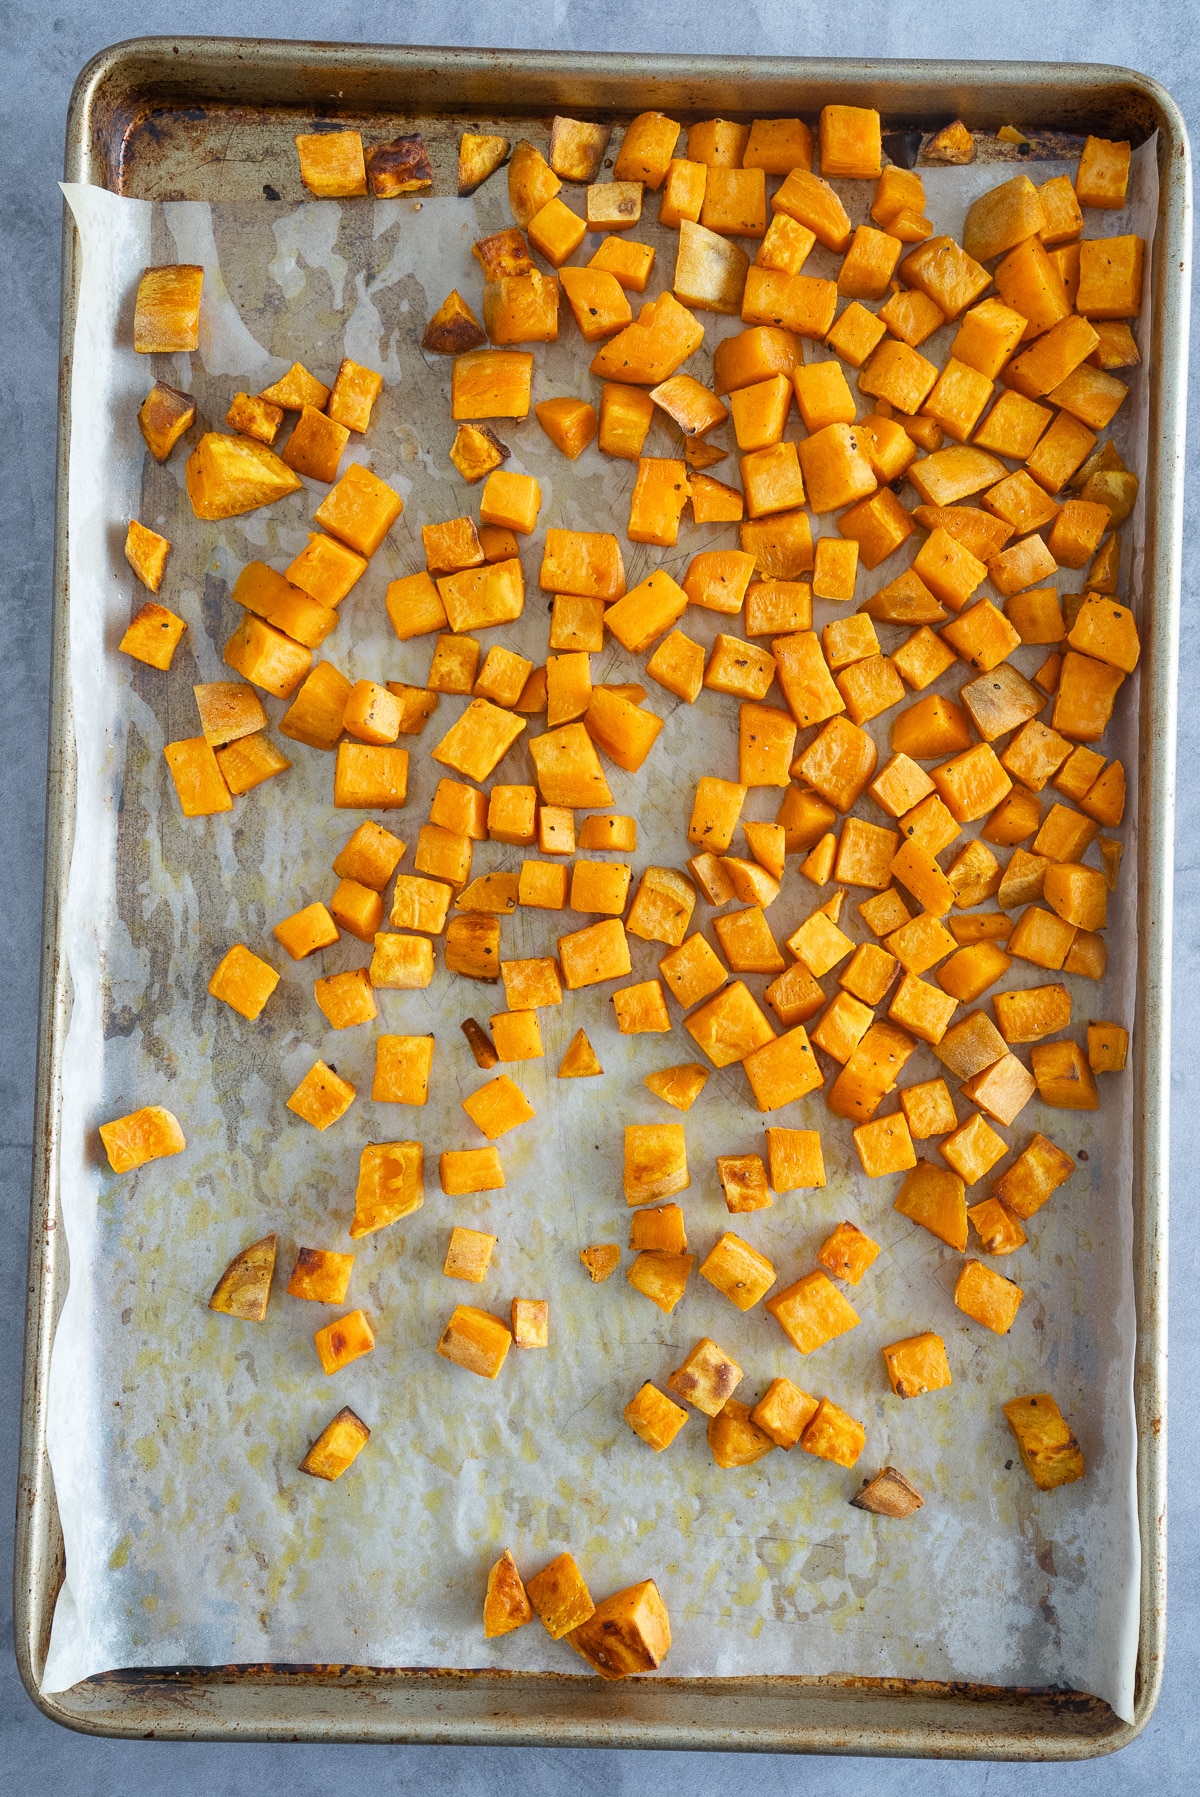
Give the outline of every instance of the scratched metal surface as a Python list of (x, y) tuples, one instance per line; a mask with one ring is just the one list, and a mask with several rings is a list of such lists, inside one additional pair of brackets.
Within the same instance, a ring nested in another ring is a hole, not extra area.
[[(264, 163), (264, 161), (251, 153), (251, 155), (245, 156), (239, 165), (239, 169), (246, 171), (246, 178), (248, 178), (248, 172), (251, 168), (256, 173), (260, 173), (265, 166), (269, 173), (275, 173), (272, 166)], [(837, 1723), (827, 1722), (818, 1722), (813, 1724), (819, 1733), (824, 1726), (826, 1730), (825, 1735), (826, 1746), (827, 1745), (830, 1740), (830, 1734), (828, 1734), (828, 1729), (837, 1727)], [(1056, 1718), (1058, 1718), (1058, 1722), (1063, 1723), (1063, 1727), (1070, 1733), (1073, 1725), (1065, 1720), (1065, 1708), (1064, 1710), (1061, 1704), (1056, 1713)], [(1019, 1741), (1024, 1733), (1024, 1724), (1023, 1722), (1012, 1737), (1011, 1735), (1011, 1741)], [(515, 1727), (531, 1727), (537, 1732), (537, 1723), (532, 1723), (514, 1722)], [(998, 1750), (995, 1747), (995, 1741), (1002, 1738), (997, 1734), (993, 1734), (992, 1739), (993, 1743), (992, 1747), (984, 1748), (984, 1750)], [(458, 1722), (458, 1727), (462, 1728), (469, 1729), (469, 1722), (464, 1718), (460, 1718), (460, 1722)], [(1038, 1723), (1029, 1723), (1029, 1727), (1033, 1727), (1035, 1730), (1035, 1734), (1038, 1734), (1038, 1739), (1041, 1735), (1037, 1733), (1040, 1728), (1040, 1718), (1038, 1718)], [(167, 183), (164, 187), (160, 187), (160, 192), (167, 192), (168, 195), (172, 190), (171, 183)], [(913, 1726), (919, 1736), (922, 1731), (923, 1723), (913, 1723)], [(246, 1718), (246, 1725), (250, 1725), (250, 1727), (260, 1727), (260, 1719), (258, 1723), (252, 1723), (248, 1722), (248, 1718)], [(526, 1738), (547, 1738), (542, 1734), (538, 1734), (534, 1731), (534, 1736), (526, 1736)], [(212, 1680), (205, 1680), (202, 1685), (209, 1688), (212, 1683)], [(855, 1698), (855, 1702), (862, 1702), (862, 1693), (857, 1693), (857, 1698)], [(1101, 1733), (1107, 1726), (1102, 1723), (1098, 1723), (1098, 1727), (1101, 1727)], [(641, 1704), (641, 1695), (633, 1701), (637, 1704)], [(1038, 1705), (1036, 1701), (1031, 1714), (1038, 1709)], [(1019, 1747), (1010, 1747), (1010, 1750), (1023, 1750)], [(877, 1694), (881, 1699), (884, 1694), (880, 1688), (880, 1693)], [(862, 1736), (856, 1739), (859, 1741), (859, 1745), (862, 1745)], [(979, 1700), (983, 1700), (986, 1702), (983, 1697), (983, 1692), (979, 1696)], [(765, 1702), (769, 1702), (769, 1695), (764, 1697)], [(692, 548), (702, 545), (698, 543), (696, 544), (692, 544)], [(1067, 1750), (1075, 1750), (1071, 1746), (1064, 1749)], [(916, 1738), (916, 1736), (907, 1736), (907, 1738), (912, 1739)], [(300, 751), (300, 755), (304, 756), (305, 751)], [(178, 187), (174, 187), (174, 192), (178, 192)], [(811, 1737), (816, 1741), (817, 1736), (815, 1735)], [(665, 1736), (656, 1736), (656, 1738), (665, 1738)], [(1000, 1750), (1006, 1750), (1002, 1744)], [(656, 1702), (653, 1697), (649, 1702)], [(228, 190), (224, 184), (223, 186), (223, 190)], [(354, 668), (350, 668), (350, 672), (354, 672)], [(964, 1749), (960, 1747), (956, 1749), (960, 1751)], [(659, 704), (659, 710), (664, 707)], [(203, 1722), (198, 1724), (203, 1728)], [(677, 823), (677, 819), (671, 819), (676, 823)], [(591, 1028), (591, 1021), (589, 1021), (589, 1028)], [(374, 1688), (377, 1692), (377, 1683)], [(551, 1057), (553, 1057), (553, 1051), (551, 1051)], [(1076, 1747), (1078, 1747), (1078, 1741), (1076, 1741)], [(670, 857), (665, 857), (665, 859), (670, 859)], [(767, 1682), (768, 1687), (771, 1682)], [(1071, 1705), (1067, 1705), (1068, 1710)], [(898, 1738), (898, 1736), (893, 1736), (893, 1738)], [(763, 106), (763, 110), (765, 110), (765, 106)], [(216, 622), (216, 618), (214, 618), (214, 622)], [(436, 720), (434, 724), (438, 724)], [(190, 1725), (194, 1725), (194, 1723), (190, 1723)], [(1075, 1739), (1073, 1735), (1071, 1739)], [(909, 1748), (909, 1750), (913, 1750), (913, 1748)]]

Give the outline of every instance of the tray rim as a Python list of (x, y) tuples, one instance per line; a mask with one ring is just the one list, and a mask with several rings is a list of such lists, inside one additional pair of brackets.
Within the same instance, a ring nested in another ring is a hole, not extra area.
[[(694, 1748), (1014, 1759), (1091, 1757), (1127, 1746), (1149, 1722), (1161, 1688), (1165, 1642), (1167, 1222), (1171, 905), (1182, 488), (1188, 343), (1165, 321), (1187, 319), (1190, 288), (1191, 167), (1186, 126), (1168, 91), (1144, 73), (1102, 64), (654, 55), (638, 56), (640, 81), (690, 83), (698, 101), (721, 82), (813, 84), (851, 103), (880, 92), (920, 94), (927, 117), (963, 110), (984, 91), (995, 109), (1019, 96), (1069, 94), (1079, 103), (1135, 95), (1160, 133), (1160, 204), (1155, 246), (1156, 367), (1150, 393), (1154, 505), (1148, 518), (1145, 589), (1155, 594), (1143, 685), (1142, 739), (1153, 733), (1155, 753), (1140, 756), (1140, 832), (1151, 839), (1139, 889), (1138, 926), (1143, 965), (1135, 1039), (1139, 1072), (1134, 1179), (1136, 1344), (1134, 1367), (1142, 1570), (1135, 1716), (1130, 1723), (1072, 1731), (1066, 1718), (1100, 1702), (1083, 1694), (837, 1677), (630, 1681), (621, 1687), (554, 1675), (320, 1668), (127, 1669), (47, 1697), (38, 1688), (41, 1652), (61, 1577), (62, 1547), (45, 1444), (48, 1360), (66, 1275), (56, 1209), (61, 1062), (70, 995), (60, 929), (74, 818), (74, 753), (66, 667), (69, 614), (66, 523), (71, 378), (79, 240), (64, 206), (50, 713), (42, 945), (24, 1375), (14, 1565), (15, 1647), (21, 1678), (32, 1701), (49, 1719), (81, 1732), (128, 1738), (278, 1740), (316, 1739)], [(109, 186), (97, 123), (108, 95), (158, 79), (157, 98), (223, 82), (222, 104), (267, 104), (251, 91), (261, 79), (303, 74), (309, 90), (298, 104), (330, 113), (385, 109), (342, 104), (347, 76), (359, 79), (358, 99), (392, 78), (433, 69), (449, 87), (521, 77), (540, 91), (526, 109), (506, 91), (498, 111), (544, 113), (564, 82), (630, 84), (628, 66), (614, 53), (157, 37), (127, 39), (96, 54), (77, 77), (66, 119), (65, 179)], [(720, 1697), (748, 1699), (751, 1690), (782, 1707), (788, 1698), (864, 1712), (846, 1723), (817, 1714), (740, 1722), (719, 1717)], [(277, 1696), (277, 1709), (238, 1716), (230, 1698), (267, 1689)], [(703, 1701), (694, 1721), (661, 1714), (672, 1697)], [(313, 1689), (331, 1701), (352, 1694), (335, 1714), (315, 1715)], [(584, 1701), (563, 1707), (551, 1700), (567, 1691)], [(218, 1691), (228, 1711), (200, 1699)], [(483, 1703), (454, 1704), (468, 1690)], [(518, 1690), (541, 1706), (511, 1701)]]

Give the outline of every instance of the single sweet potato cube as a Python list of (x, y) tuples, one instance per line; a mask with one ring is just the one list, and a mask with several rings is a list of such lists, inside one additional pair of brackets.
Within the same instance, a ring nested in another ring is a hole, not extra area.
[(1009, 1253), (1024, 1245), (1028, 1239), (1018, 1220), (1009, 1207), (995, 1197), (991, 1197), (969, 1208), (967, 1214), (978, 1235), (984, 1252), (998, 1256)]
[(772, 1201), (767, 1183), (766, 1168), (758, 1155), (717, 1156), (717, 1171), (728, 1211), (735, 1214), (771, 1207)]
[(892, 660), (909, 686), (917, 690), (922, 690), (938, 678), (955, 661), (954, 653), (927, 625), (923, 625), (909, 636), (892, 655)]
[(1099, 329), (1099, 321), (1138, 317), (1141, 311), (1145, 244), (1143, 239), (1134, 234), (1092, 240), (1079, 246), (1079, 284), (1076, 300), (1077, 309)]
[(1039, 1133), (995, 1185), (992, 1195), (1023, 1221), (1032, 1216), (1075, 1171), (1075, 1161), (1045, 1136)]
[(1018, 1446), (1024, 1466), (1040, 1490), (1051, 1490), (1083, 1477), (1085, 1472), (1084, 1460), (1079, 1444), (1052, 1396), (1047, 1392), (1008, 1401), (1002, 1408)]
[(233, 801), (213, 750), (203, 736), (165, 745), (164, 752), (184, 817), (206, 816), (233, 810)]
[(821, 113), (819, 131), (820, 159), (823, 174), (828, 177), (872, 178), (881, 173), (881, 134), (880, 115), (875, 109), (833, 104), (824, 107)]
[(686, 1402), (710, 1417), (717, 1415), (733, 1392), (743, 1376), (742, 1369), (709, 1338), (704, 1337), (697, 1342), (678, 1369), (671, 1374), (667, 1382), (669, 1389)]
[(760, 1301), (775, 1281), (776, 1273), (772, 1263), (749, 1244), (731, 1232), (726, 1232), (717, 1242), (699, 1268), (699, 1274), (730, 1300), (740, 1311), (749, 1311)]
[(822, 1247), (818, 1255), (819, 1260), (829, 1273), (853, 1285), (857, 1284), (882, 1251), (880, 1246), (849, 1221), (844, 1221), (838, 1225)]
[[(845, 814), (854, 806), (875, 771), (877, 754), (874, 742), (861, 728), (849, 720), (834, 716), (824, 727), (799, 758), (792, 771), (799, 774), (819, 795)], [(779, 656), (780, 638), (775, 645), (778, 669), (785, 665)], [(790, 693), (789, 702), (796, 711)]]
[(346, 1113), (356, 1096), (356, 1088), (318, 1059), (287, 1101), (287, 1107), (322, 1132)]
[(683, 1126), (671, 1124), (627, 1125), (624, 1134), (624, 1190), (627, 1203), (634, 1206), (672, 1195), (690, 1186)]
[(1121, 1072), (1125, 1068), (1128, 1052), (1129, 1032), (1121, 1026), (1107, 1022), (1089, 1023), (1087, 1034), (1087, 1053), (1089, 1065), (1093, 1073)]
[(286, 1289), (289, 1295), (307, 1300), (340, 1305), (345, 1299), (355, 1256), (300, 1247)]
[(901, 1090), (899, 1100), (913, 1138), (924, 1139), (937, 1135), (944, 1135), (956, 1127), (957, 1119), (949, 1089), (943, 1079), (937, 1078)]
[(936, 990), (911, 972), (906, 972), (889, 1007), (888, 1017), (918, 1038), (935, 1046), (942, 1041), (957, 1004), (955, 998)]
[(895, 338), (887, 338), (879, 346), (859, 374), (859, 390), (891, 405), (904, 414), (911, 416), (919, 410), (928, 398), (938, 379), (938, 367), (917, 351)]
[(526, 1097), (506, 1074), (500, 1074), (462, 1101), (462, 1108), (490, 1142), (496, 1140), (507, 1132), (532, 1118), (536, 1113)]
[(99, 1126), (99, 1131), (111, 1169), (117, 1173), (129, 1172), (153, 1160), (170, 1156), (182, 1151), (186, 1144), (182, 1130), (174, 1114), (162, 1106), (149, 1106)]
[(489, 1234), (457, 1226), (451, 1229), (448, 1248), (442, 1270), (444, 1276), (480, 1284), (486, 1278), (492, 1252), (498, 1238)]
[(1076, 174), (1075, 193), (1080, 206), (1119, 211), (1125, 204), (1131, 160), (1131, 144), (1127, 141), (1113, 141), (1087, 136)]
[(856, 1463), (864, 1448), (866, 1436), (864, 1427), (828, 1398), (823, 1398), (801, 1436), (800, 1445), (804, 1451), (842, 1466), (851, 1467)]
[(909, 1170), (917, 1165), (916, 1156), (903, 1112), (897, 1112), (857, 1126), (852, 1133), (863, 1170), (868, 1178)]
[(357, 1457), (369, 1439), (371, 1431), (349, 1407), (344, 1407), (327, 1425), (311, 1446), (298, 1468), (302, 1472), (331, 1482), (341, 1477)]
[[(372, 990), (372, 982), (366, 969), (359, 968), (314, 981), (314, 999), (333, 1029), (344, 1029), (375, 1020), (377, 1011)], [(427, 978), (423, 983), (428, 984), (432, 977), (432, 957), (428, 944), (423, 944), (430, 961)]]
[(1057, 1108), (1080, 1110), (1094, 1110), (1098, 1108), (1098, 1096), (1093, 1072), (1083, 1051), (1076, 1042), (1069, 1040), (1036, 1043), (1030, 1051), (1031, 1067), (1041, 1101)]
[(164, 670), (169, 669), (176, 648), (187, 626), (185, 621), (167, 609), (148, 600), (137, 612), (127, 628), (118, 646), (121, 651), (146, 664)]
[(653, 1580), (646, 1580), (604, 1599), (588, 1621), (570, 1632), (570, 1643), (602, 1678), (616, 1680), (634, 1673), (645, 1673), (658, 1668), (671, 1645), (670, 1625), (666, 1607)]
[(753, 1423), (749, 1407), (731, 1398), (716, 1417), (710, 1419), (706, 1431), (706, 1438), (716, 1464), (723, 1468), (752, 1465), (775, 1447), (773, 1437)]
[(775, 707), (744, 703), (739, 708), (739, 782), (744, 788), (770, 786), (784, 788), (788, 787), (797, 727), (791, 716)]
[(664, 228), (679, 229), (683, 222), (698, 222), (702, 210), (708, 170), (705, 164), (686, 158), (672, 158), (668, 166), (660, 200), (659, 221)]
[(437, 1343), (437, 1352), (454, 1363), (483, 1377), (493, 1379), (498, 1376), (512, 1343), (511, 1331), (500, 1318), (471, 1306), (457, 1305)]
[(721, 989), (729, 976), (707, 940), (698, 931), (657, 963), (666, 984), (684, 1010)]
[(824, 1271), (813, 1271), (768, 1301), (766, 1307), (798, 1350), (806, 1355), (857, 1325), (861, 1318)]
[(134, 349), (140, 353), (195, 352), (199, 342), (199, 312), (204, 269), (194, 265), (164, 265), (146, 269), (139, 281), (135, 309), (133, 333)]
[(973, 1113), (955, 1131), (943, 1138), (939, 1145), (939, 1152), (967, 1186), (984, 1176), (1008, 1151), (1008, 1145), (978, 1113)]
[(169, 540), (134, 520), (129, 521), (124, 549), (125, 557), (139, 579), (151, 592), (159, 592), (171, 546)]
[(837, 994), (824, 1013), (811, 1035), (811, 1041), (843, 1066), (849, 1059), (873, 1021), (873, 1014), (870, 1007), (843, 990)]
[(372, 1097), (374, 1101), (412, 1105), (423, 1105), (427, 1099), (434, 1044), (433, 1036), (380, 1035), (376, 1040), (376, 1054)]
[(686, 1422), (688, 1413), (680, 1406), (675, 1404), (647, 1381), (624, 1409), (624, 1419), (638, 1437), (657, 1452), (662, 1452), (669, 1446)]
[(444, 1151), (439, 1160), (439, 1180), (443, 1193), (449, 1196), (466, 1195), (481, 1191), (505, 1189), (505, 1178), (498, 1151), (490, 1148)]
[(905, 1399), (947, 1387), (953, 1382), (942, 1338), (930, 1331), (890, 1345), (883, 1349), (885, 1367), (894, 1393)]
[(878, 300), (884, 298), (904, 245), (898, 238), (862, 224), (856, 229), (838, 276), (838, 292), (857, 300)]
[(962, 1252), (967, 1243), (967, 1224), (964, 1183), (960, 1176), (949, 1167), (941, 1168), (924, 1161), (918, 1161), (917, 1166), (907, 1176), (892, 1208), (928, 1230), (944, 1242)]
[(279, 982), (279, 975), (264, 961), (243, 945), (235, 944), (226, 953), (214, 971), (208, 985), (208, 991), (250, 1021), (256, 1020)]

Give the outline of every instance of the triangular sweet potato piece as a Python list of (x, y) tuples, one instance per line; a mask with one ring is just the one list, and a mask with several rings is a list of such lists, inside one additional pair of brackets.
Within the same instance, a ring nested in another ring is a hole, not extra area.
[(595, 1076), (603, 1074), (603, 1069), (582, 1027), (575, 1035), (564, 1056), (558, 1071), (558, 1078), (574, 1078)]
[(675, 1108), (686, 1112), (694, 1102), (709, 1077), (709, 1071), (699, 1063), (686, 1063), (657, 1071), (645, 1076), (644, 1083), (651, 1091)]
[(511, 1551), (506, 1549), (502, 1556), (489, 1570), (484, 1609), (484, 1636), (489, 1639), (509, 1633), (532, 1620), (534, 1613)]
[(422, 347), (431, 353), (457, 355), (483, 346), (488, 342), (485, 331), (466, 300), (455, 289), (450, 292), (429, 321), (422, 339)]
[(249, 1321), (262, 1321), (266, 1316), (277, 1251), (277, 1235), (272, 1233), (247, 1247), (232, 1259), (218, 1281), (209, 1302), (209, 1308)]
[(460, 197), (471, 194), (504, 163), (510, 151), (510, 141), (501, 135), (463, 133), (459, 147), (457, 191)]

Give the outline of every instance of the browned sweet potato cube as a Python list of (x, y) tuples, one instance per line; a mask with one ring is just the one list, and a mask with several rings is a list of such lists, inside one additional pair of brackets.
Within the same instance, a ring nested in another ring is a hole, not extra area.
[(742, 1369), (709, 1338), (704, 1337), (697, 1342), (678, 1369), (671, 1374), (667, 1382), (670, 1389), (679, 1397), (710, 1417), (718, 1414), (742, 1378)]

